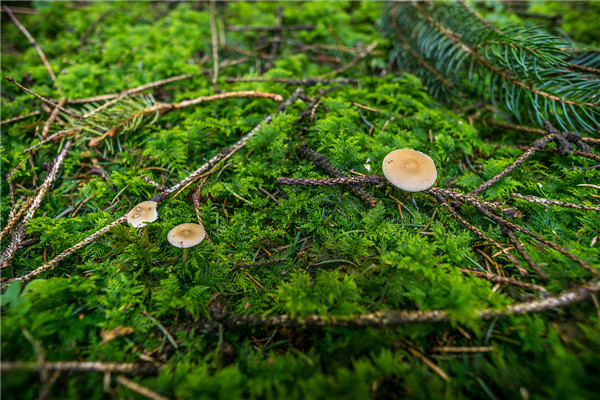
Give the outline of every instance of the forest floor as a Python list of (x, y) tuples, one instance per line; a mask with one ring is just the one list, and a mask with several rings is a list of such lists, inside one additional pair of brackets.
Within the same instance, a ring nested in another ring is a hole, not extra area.
[[(501, 127), (485, 107), (439, 105), (416, 76), (396, 70), (388, 63), (391, 42), (377, 31), (383, 2), (218, 3), (130, 2), (37, 2), (11, 5), (2, 12), (2, 123), (1, 158), (2, 288), (1, 305), (2, 397), (7, 399), (196, 398), (453, 398), (589, 399), (600, 391), (600, 304), (598, 300), (600, 265), (600, 158), (592, 151), (581, 151), (581, 143), (598, 146), (598, 137), (575, 138), (578, 150), (558, 154), (567, 136), (551, 127)], [(381, 175), (383, 157), (398, 148), (411, 148), (430, 155), (439, 171), (435, 186), (426, 192), (408, 193), (387, 184), (316, 186), (283, 185), (278, 179)], [(169, 230), (181, 223), (202, 223), (207, 239), (185, 252), (166, 241)], [(124, 216), (141, 201), (158, 201), (158, 219), (140, 230), (127, 225)]]

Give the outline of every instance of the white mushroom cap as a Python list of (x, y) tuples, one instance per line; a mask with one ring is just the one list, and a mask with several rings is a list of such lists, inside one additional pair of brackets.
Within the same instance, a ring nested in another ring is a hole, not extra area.
[(184, 223), (173, 228), (168, 234), (167, 238), (170, 244), (176, 247), (183, 248), (193, 247), (203, 241), (206, 235), (205, 228), (201, 225), (193, 223)]
[(437, 178), (437, 171), (434, 163), (432, 159), (424, 153), (411, 149), (398, 149), (389, 153), (384, 159), (382, 165), (383, 174), (391, 184), (403, 190), (411, 192), (416, 192), (425, 190), (433, 186)]
[(158, 218), (158, 214), (157, 209), (158, 203), (153, 201), (147, 201), (140, 203), (131, 210), (127, 215), (127, 222), (135, 228), (145, 227), (146, 223), (153, 222)]

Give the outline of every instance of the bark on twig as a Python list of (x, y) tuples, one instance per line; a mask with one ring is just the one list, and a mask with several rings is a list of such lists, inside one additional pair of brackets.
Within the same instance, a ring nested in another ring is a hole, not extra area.
[(1, 372), (7, 372), (17, 370), (40, 370), (44, 369), (50, 371), (79, 372), (114, 372), (133, 375), (154, 375), (158, 374), (160, 368), (152, 364), (120, 363), (113, 363), (89, 361), (70, 361), (48, 362), (41, 364), (36, 362), (22, 361), (9, 361), (3, 360), (0, 366)]
[[(194, 329), (205, 330), (211, 330), (217, 328), (221, 324), (229, 328), (241, 327), (245, 328), (253, 326), (267, 328), (300, 328), (344, 326), (349, 327), (392, 327), (417, 323), (442, 323), (450, 321), (450, 315), (444, 310), (419, 311), (401, 310), (384, 310), (373, 313), (363, 314), (346, 317), (311, 315), (303, 317), (292, 317), (288, 315), (259, 315), (255, 314), (245, 315), (230, 313), (224, 310), (220, 310), (213, 320), (205, 320), (177, 327), (189, 331)], [(564, 307), (587, 299), (594, 293), (600, 292), (600, 281), (587, 283), (588, 284), (564, 291), (555, 296), (513, 304), (501, 309), (483, 309), (476, 312), (479, 319), (486, 320), (513, 315), (515, 316), (542, 312), (557, 308)]]
[(59, 110), (71, 117), (79, 119), (78, 118), (81, 116), (63, 107), (59, 107), (57, 102), (48, 98), (47, 98), (36, 93), (24, 86), (11, 77), (6, 75), (5, 79), (10, 82), (14, 84), (22, 90), (29, 94), (34, 96), (43, 102), (55, 108), (58, 106)]
[(327, 85), (330, 84), (354, 84), (358, 82), (358, 79), (350, 78), (337, 78), (331, 79), (309, 78), (296, 79), (280, 78), (258, 77), (251, 77), (247, 78), (227, 78), (224, 80), (228, 83), (245, 82), (267, 82), (284, 83), (290, 86), (313, 86), (319, 84)]
[(515, 234), (513, 230), (505, 227), (503, 227), (503, 233), (509, 238), (511, 242), (514, 246), (517, 251), (526, 262), (536, 273), (540, 279), (544, 280), (548, 280), (548, 277), (538, 264), (533, 260), (529, 254), (524, 248), (522, 243), (518, 239)]
[(51, 170), (43, 184), (38, 188), (37, 193), (28, 209), (22, 222), (13, 235), (13, 239), (2, 255), (2, 259), (0, 261), (0, 270), (10, 266), (12, 258), (19, 247), (20, 242), (22, 241), (25, 234), (25, 226), (34, 215), (37, 209), (40, 205), (47, 191), (57, 177), (61, 166), (71, 146), (71, 142), (68, 141), (61, 152), (57, 157)]
[(231, 271), (239, 270), (239, 269), (259, 266), (263, 266), (278, 263), (287, 261), (287, 259), (285, 258), (277, 258), (279, 259), (274, 259), (244, 264), (238, 264), (231, 267)]
[(355, 185), (359, 184), (368, 185), (377, 185), (388, 181), (377, 175), (366, 175), (364, 176), (357, 176), (334, 178), (324, 178), (320, 179), (304, 178), (294, 178), (278, 177), (277, 179), (280, 184), (287, 185), (310, 186), (325, 186), (348, 185)]
[(360, 61), (366, 57), (377, 47), (378, 43), (375, 41), (368, 46), (362, 51), (353, 59), (348, 63), (337, 69), (328, 73), (321, 75), (320, 78), (332, 75), (336, 75), (344, 72), (350, 69)]
[(147, 115), (155, 113), (159, 113), (163, 114), (170, 111), (196, 105), (201, 103), (232, 98), (266, 98), (276, 102), (281, 102), (283, 99), (281, 95), (273, 93), (268, 93), (256, 91), (240, 91), (236, 92), (230, 92), (207, 96), (201, 96), (197, 98), (176, 103), (162, 104), (158, 104), (145, 109), (130, 116), (105, 132), (101, 135), (92, 139), (87, 146), (94, 147), (107, 137), (112, 137), (118, 129), (135, 119)]
[(56, 81), (56, 76), (53, 71), (45, 55), (40, 47), (36, 41), (33, 37), (27, 30), (19, 21), (8, 6), (4, 5), (3, 8), (4, 10), (15, 24), (27, 38), (32, 46), (33, 46), (38, 54), (47, 70), (53, 81)]
[[(334, 166), (321, 154), (309, 147), (309, 146), (305, 144), (298, 147), (299, 154), (303, 157), (309, 160), (316, 166), (332, 177), (340, 178), (344, 176), (343, 172)], [(358, 185), (351, 185), (347, 187), (351, 193), (358, 197), (371, 207), (375, 207), (377, 204), (377, 199)]]
[(149, 399), (154, 400), (168, 400), (170, 399), (157, 393), (121, 375), (116, 377), (116, 382), (127, 387), (137, 393)]
[(66, 98), (64, 97), (59, 100), (59, 101), (57, 105), (52, 111), (48, 119), (45, 123), (41, 134), (44, 139), (47, 135), (51, 125), (53, 124), (58, 115), (58, 113), (63, 106), (64, 106), (66, 102)]
[(39, 115), (42, 113), (41, 111), (37, 110), (25, 115), (21, 115), (4, 120), (0, 121), (0, 125), (1, 125), (18, 121), (24, 119), (34, 116)]
[(582, 210), (596, 211), (600, 211), (600, 207), (594, 206), (581, 205), (577, 204), (559, 201), (546, 199), (533, 196), (529, 195), (524, 195), (517, 193), (511, 193), (512, 197), (516, 198), (530, 202), (535, 203), (547, 205), (555, 205), (563, 207), (572, 208)]
[(50, 142), (68, 135), (78, 133), (82, 129), (74, 128), (72, 129), (67, 129), (59, 131), (49, 136), (42, 140), (38, 143), (28, 148), (23, 150), (23, 153), (29, 153)]
[(460, 268), (460, 271), (467, 275), (472, 275), (489, 281), (493, 283), (507, 284), (522, 288), (527, 289), (543, 292), (547, 292), (547, 290), (542, 286), (530, 283), (524, 282), (518, 280), (513, 278), (500, 276), (495, 274), (481, 271), (477, 271), (469, 269), (464, 268)]
[(310, 31), (315, 29), (315, 25), (287, 25), (285, 26), (264, 26), (260, 27), (242, 26), (230, 26), (226, 27), (226, 31), (239, 32), (248, 32), (252, 31), (257, 32), (275, 32), (283, 30), (284, 31), (298, 31), (305, 30)]

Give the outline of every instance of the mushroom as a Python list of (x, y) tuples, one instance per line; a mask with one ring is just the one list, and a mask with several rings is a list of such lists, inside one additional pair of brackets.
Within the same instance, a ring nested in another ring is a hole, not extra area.
[(183, 258), (183, 263), (185, 263), (187, 256), (187, 248), (192, 247), (203, 241), (206, 236), (205, 230), (203, 226), (195, 223), (185, 223), (177, 226), (170, 230), (167, 236), (169, 243), (174, 246), (184, 249)]
[(148, 234), (146, 224), (154, 221), (158, 218), (158, 214), (157, 209), (158, 203), (154, 201), (145, 201), (135, 206), (127, 215), (127, 221), (131, 226), (135, 228), (139, 228), (144, 227), (142, 235), (143, 239), (147, 244), (148, 241)]
[(437, 171), (434, 163), (432, 159), (424, 153), (411, 149), (398, 149), (389, 153), (384, 159), (382, 165), (383, 174), (391, 184), (405, 191), (414, 192), (423, 191), (433, 186), (437, 178)]

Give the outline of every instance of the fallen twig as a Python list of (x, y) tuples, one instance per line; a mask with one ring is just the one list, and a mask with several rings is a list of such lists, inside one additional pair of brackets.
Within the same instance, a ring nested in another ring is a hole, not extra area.
[(50, 128), (50, 127), (56, 118), (57, 118), (59, 110), (64, 106), (66, 102), (66, 98), (64, 97), (59, 100), (59, 101), (57, 105), (52, 111), (48, 119), (45, 123), (41, 134), (44, 139), (47, 135)]
[(41, 111), (37, 110), (25, 115), (22, 115), (14, 117), (4, 120), (0, 121), (0, 125), (1, 125), (18, 121), (24, 119), (41, 114)]
[(77, 119), (81, 116), (63, 107), (59, 107), (55, 101), (40, 95), (27, 88), (18, 82), (10, 76), (6, 76), (5, 79), (10, 82), (14, 84), (22, 90), (31, 95), (37, 98), (43, 102), (55, 108), (59, 108), (59, 110), (68, 115)]
[(493, 283), (508, 284), (526, 289), (534, 290), (542, 292), (547, 292), (547, 290), (542, 286), (525, 282), (523, 282), (513, 278), (500, 276), (498, 275), (486, 272), (473, 270), (464, 268), (460, 268), (460, 271), (467, 275), (472, 275), (489, 281)]
[(245, 98), (249, 97), (254, 98), (265, 98), (270, 99), (276, 102), (280, 102), (283, 100), (282, 96), (278, 94), (255, 91), (240, 91), (238, 92), (230, 92), (207, 96), (201, 96), (194, 99), (184, 101), (177, 103), (161, 104), (157, 104), (151, 107), (145, 109), (132, 115), (120, 122), (115, 126), (111, 128), (101, 135), (94, 138), (88, 144), (89, 147), (94, 147), (107, 137), (112, 137), (118, 129), (133, 120), (140, 117), (154, 113), (165, 113), (174, 110), (196, 105), (201, 103), (206, 102), (231, 98)]
[(116, 382), (127, 387), (137, 393), (149, 399), (156, 400), (169, 400), (168, 398), (157, 393), (135, 382), (130, 380), (125, 377), (120, 375), (115, 378)]
[(248, 32), (252, 31), (259, 32), (275, 32), (283, 30), (286, 31), (298, 31), (305, 30), (310, 31), (315, 29), (314, 25), (299, 25), (273, 26), (261, 26), (257, 27), (247, 26), (230, 26), (226, 27), (226, 31), (239, 32)]
[(40, 47), (36, 41), (33, 37), (27, 30), (19, 21), (8, 6), (4, 5), (3, 10), (8, 14), (11, 19), (15, 24), (27, 38), (32, 46), (33, 46), (44, 64), (47, 70), (53, 81), (56, 81), (56, 76), (53, 71), (45, 55)]
[(227, 78), (224, 80), (228, 83), (245, 82), (267, 82), (284, 83), (291, 86), (311, 86), (319, 84), (353, 84), (358, 82), (358, 79), (348, 78), (323, 79), (317, 78), (290, 79), (284, 78), (253, 77), (252, 77), (247, 78)]
[(563, 207), (572, 208), (581, 210), (600, 211), (600, 207), (583, 205), (553, 200), (546, 199), (533, 196), (529, 195), (522, 195), (518, 193), (511, 193), (512, 197), (516, 198), (530, 202), (535, 203), (547, 205), (555, 205)]
[(71, 361), (47, 362), (40, 364), (36, 362), (22, 361), (9, 361), (3, 360), (0, 366), (1, 372), (7, 372), (15, 370), (40, 370), (44, 369), (50, 371), (79, 372), (115, 372), (134, 375), (154, 375), (158, 374), (160, 368), (153, 364), (119, 363), (112, 363), (89, 361)]
[(50, 187), (58, 175), (59, 170), (71, 146), (71, 142), (68, 141), (61, 152), (56, 159), (52, 168), (45, 181), (38, 189), (35, 197), (28, 209), (22, 222), (13, 235), (13, 238), (10, 244), (6, 247), (4, 252), (0, 261), (0, 270), (9, 267), (12, 259), (22, 240), (25, 234), (25, 226), (34, 215), (47, 191)]
[(344, 72), (351, 68), (360, 61), (369, 55), (376, 47), (379, 44), (375, 41), (368, 46), (353, 59), (348, 63), (337, 69), (328, 73), (322, 75), (319, 77), (324, 77), (332, 75), (336, 75)]
[(378, 175), (365, 175), (363, 176), (357, 176), (334, 178), (322, 178), (318, 179), (310, 178), (294, 178), (278, 177), (277, 180), (280, 184), (287, 185), (310, 186), (325, 186), (348, 185), (355, 185), (359, 184), (370, 185), (375, 185), (387, 182), (384, 178)]

